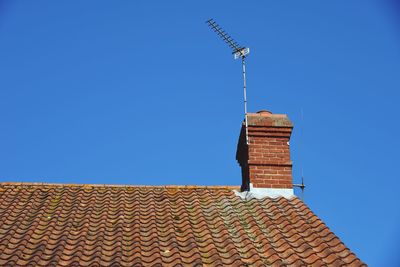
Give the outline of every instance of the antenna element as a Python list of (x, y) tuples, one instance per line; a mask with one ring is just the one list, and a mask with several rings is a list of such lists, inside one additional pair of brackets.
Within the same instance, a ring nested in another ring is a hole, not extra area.
[(246, 138), (246, 144), (249, 145), (248, 131), (247, 108), (247, 99), (246, 88), (247, 90), (246, 81), (246, 71), (245, 60), (246, 56), (250, 53), (250, 49), (249, 48), (240, 46), (237, 42), (218, 25), (213, 19), (210, 19), (205, 22), (210, 26), (210, 27), (232, 50), (232, 54), (234, 55), (234, 59), (238, 59), (241, 58), (242, 60), (243, 85), (244, 95), (244, 110), (245, 116)]

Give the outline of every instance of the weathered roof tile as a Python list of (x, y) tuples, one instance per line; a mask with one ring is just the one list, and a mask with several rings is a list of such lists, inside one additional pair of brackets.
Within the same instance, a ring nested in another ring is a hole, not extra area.
[(138, 186), (78, 185), (2, 183), (0, 187), (0, 266), (166, 266), (215, 266), (219, 265), (238, 266), (279, 266), (283, 265), (298, 266), (310, 265), (317, 266), (340, 266), (344, 265), (359, 266), (364, 265), (309, 209), (300, 199), (271, 198), (243, 200), (233, 194), (231, 187), (168, 186), (164, 187)]

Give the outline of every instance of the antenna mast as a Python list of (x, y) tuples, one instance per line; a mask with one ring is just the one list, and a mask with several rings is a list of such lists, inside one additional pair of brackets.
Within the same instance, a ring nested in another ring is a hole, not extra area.
[(212, 30), (217, 33), (217, 34), (232, 50), (232, 54), (234, 55), (234, 59), (242, 58), (242, 62), (243, 83), (244, 99), (244, 111), (245, 117), (246, 139), (246, 144), (249, 145), (248, 131), (247, 108), (247, 95), (246, 91), (247, 87), (246, 82), (246, 70), (245, 59), (248, 54), (249, 54), (250, 50), (249, 48), (243, 47), (241, 46), (228, 34), (212, 19), (210, 19), (206, 21)]
[[(302, 156), (300, 153), (299, 159), (301, 170), (301, 184), (293, 184), (294, 187), (297, 187), (301, 189), (301, 197), (304, 202), (304, 193), (305, 187), (304, 180), (303, 165)], [(302, 143), (303, 139), (304, 120), (303, 108), (301, 108), (301, 120), (300, 135), (299, 140), (300, 138), (300, 152), (304, 151)]]

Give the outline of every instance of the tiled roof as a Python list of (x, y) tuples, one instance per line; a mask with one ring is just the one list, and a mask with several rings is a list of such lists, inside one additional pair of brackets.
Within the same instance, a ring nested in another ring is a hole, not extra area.
[(9, 183), (1, 183), (0, 188), (0, 266), (262, 266), (360, 266), (364, 265), (327, 227), (300, 199), (271, 198), (243, 200), (236, 196), (229, 187), (168, 187), (67, 185)]

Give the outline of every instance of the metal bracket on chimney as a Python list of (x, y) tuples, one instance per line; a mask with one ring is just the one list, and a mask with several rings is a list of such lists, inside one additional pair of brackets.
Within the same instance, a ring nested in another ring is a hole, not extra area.
[(293, 187), (297, 187), (301, 189), (301, 198), (304, 202), (304, 191), (306, 186), (305, 186), (304, 182), (304, 178), (302, 176), (301, 180), (301, 184), (293, 184)]

